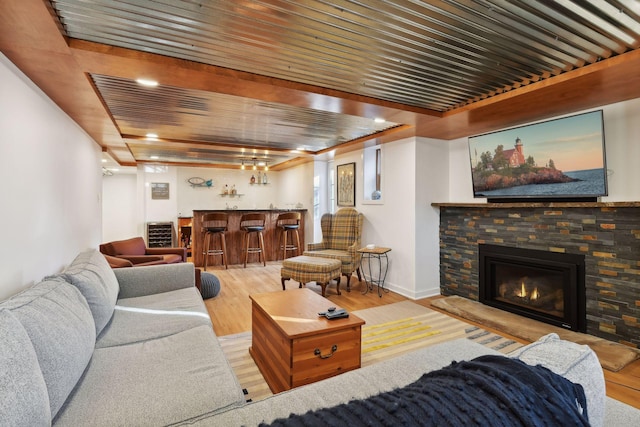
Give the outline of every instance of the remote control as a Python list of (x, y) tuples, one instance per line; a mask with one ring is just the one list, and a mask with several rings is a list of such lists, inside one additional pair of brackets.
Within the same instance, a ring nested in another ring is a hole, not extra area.
[(342, 309), (341, 310), (337, 310), (333, 312), (325, 314), (325, 317), (330, 320), (341, 318), (345, 318), (349, 317), (349, 313), (346, 310)]
[[(318, 315), (321, 316), (325, 316), (330, 313), (334, 313), (336, 311), (336, 307), (335, 306), (331, 306), (330, 308), (329, 306), (326, 312), (319, 312)], [(344, 311), (342, 308), (340, 311)]]

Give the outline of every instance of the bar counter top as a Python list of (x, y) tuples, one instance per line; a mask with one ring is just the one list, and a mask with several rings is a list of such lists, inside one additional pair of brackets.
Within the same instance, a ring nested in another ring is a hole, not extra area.
[[(240, 218), (245, 213), (265, 213), (265, 229), (263, 233), (265, 248), (265, 257), (267, 261), (274, 261), (282, 258), (282, 252), (280, 248), (280, 230), (277, 229), (276, 224), (279, 214), (289, 212), (301, 212), (301, 218), (299, 230), (302, 248), (298, 248), (301, 254), (305, 246), (304, 233), (304, 225), (307, 209), (300, 208), (286, 209), (225, 209), (193, 210), (192, 247), (193, 262), (198, 267), (202, 267), (204, 263), (204, 233), (202, 227), (202, 217), (208, 213), (226, 213), (228, 217), (228, 226), (225, 234), (227, 250), (227, 265), (242, 264), (244, 261), (244, 255), (242, 251), (242, 237), (244, 233), (240, 229)], [(210, 256), (208, 266), (221, 265), (222, 261), (221, 256)], [(248, 263), (258, 262), (258, 254), (250, 254)], [(220, 247), (217, 236), (215, 242), (215, 248)], [(256, 242), (252, 237), (251, 246), (257, 246)]]
[(208, 213), (231, 213), (235, 212), (250, 213), (255, 213), (266, 212), (264, 213), (273, 212), (281, 213), (290, 212), (298, 212), (305, 213), (308, 209), (300, 208), (291, 208), (293, 209), (285, 208), (280, 209), (276, 208), (268, 209), (270, 208), (262, 209), (234, 209), (230, 208), (228, 209), (207, 209), (193, 210), (194, 216), (195, 217), (197, 212), (201, 214)]

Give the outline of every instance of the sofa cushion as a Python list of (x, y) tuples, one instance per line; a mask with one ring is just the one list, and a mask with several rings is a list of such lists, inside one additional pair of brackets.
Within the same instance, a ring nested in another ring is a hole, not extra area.
[(61, 275), (66, 281), (77, 287), (87, 301), (94, 319), (96, 334), (97, 336), (111, 319), (118, 295), (119, 289), (119, 285), (115, 275), (112, 269), (102, 254), (96, 250), (89, 250), (79, 254)]
[(212, 327), (208, 313), (197, 288), (191, 287), (152, 295), (122, 299), (118, 300), (111, 322), (107, 325), (99, 336), (96, 343), (96, 348), (102, 348), (141, 342), (169, 336), (202, 325)]
[(193, 263), (180, 263), (172, 264), (120, 269), (113, 270), (120, 286), (119, 299), (157, 294), (179, 289), (186, 288), (195, 287), (195, 269)]
[(51, 415), (55, 416), (82, 375), (93, 353), (96, 338), (94, 321), (87, 302), (78, 289), (61, 279), (50, 279), (37, 284), (1, 303), (0, 307), (9, 310), (23, 326), (31, 341), (48, 391)]
[(325, 250), (309, 251), (304, 251), (302, 256), (309, 256), (334, 259), (341, 261), (343, 265), (344, 264), (349, 264), (353, 261), (351, 255), (347, 252), (342, 250), (330, 249), (323, 249)]
[(129, 345), (96, 349), (88, 369), (72, 396), (52, 424), (77, 426), (79, 421), (90, 419), (92, 426), (145, 425), (151, 426), (168, 425), (185, 420), (196, 419), (202, 416), (245, 404), (245, 399), (240, 386), (210, 326), (201, 326), (168, 337)]
[(33, 346), (24, 328), (11, 312), (7, 310), (0, 310), (0, 426), (42, 426), (51, 424), (51, 414), (47, 389)]
[(581, 385), (585, 391), (590, 424), (595, 427), (602, 426), (604, 422), (605, 412), (605, 400), (606, 396), (604, 375), (600, 364), (596, 355), (590, 347), (559, 339), (557, 334), (553, 333), (544, 336), (535, 342), (513, 352), (508, 356), (517, 358), (530, 365), (541, 365), (573, 382)]

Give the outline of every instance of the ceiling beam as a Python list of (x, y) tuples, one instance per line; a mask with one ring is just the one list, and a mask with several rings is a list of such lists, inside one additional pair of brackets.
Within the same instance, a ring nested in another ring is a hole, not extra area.
[(417, 116), (426, 116), (435, 119), (442, 117), (442, 112), (382, 100), (326, 88), (266, 76), (144, 52), (75, 39), (70, 39), (69, 44), (72, 54), (84, 72), (131, 79), (145, 78), (157, 81), (163, 85), (220, 93), (329, 112), (371, 118), (382, 117), (391, 122), (415, 124)]
[(492, 131), (611, 104), (640, 97), (640, 50), (636, 50), (616, 56), (555, 76), (461, 107), (443, 114), (443, 118), (433, 123), (420, 122), (417, 127), (416, 135), (439, 139), (450, 140)]

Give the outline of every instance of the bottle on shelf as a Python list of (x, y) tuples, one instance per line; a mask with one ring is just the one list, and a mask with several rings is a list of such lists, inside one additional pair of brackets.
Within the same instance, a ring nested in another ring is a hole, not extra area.
[(262, 182), (263, 184), (267, 184), (268, 180), (267, 182), (267, 176), (266, 172), (265, 172), (262, 177)]
[(262, 172), (258, 171), (258, 174), (256, 182), (259, 184), (263, 183), (262, 182), (262, 178), (261, 173)]
[(252, 175), (250, 181), (251, 184), (254, 184), (256, 181), (255, 175)]
[(233, 195), (237, 194), (237, 189), (236, 191), (235, 185), (232, 185), (231, 190), (231, 194)]
[(228, 184), (225, 184), (224, 189), (224, 190), (223, 194), (228, 195), (229, 193), (229, 189)]

